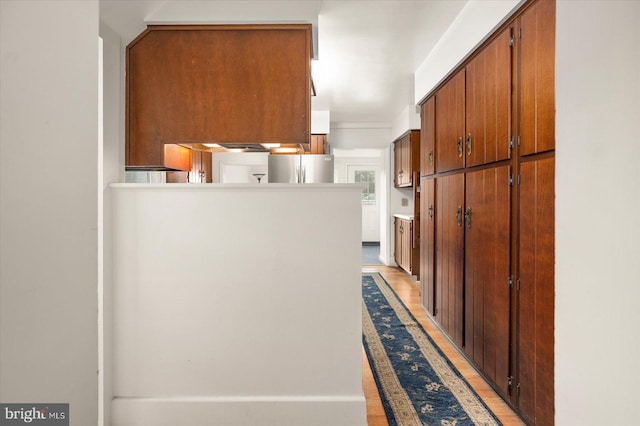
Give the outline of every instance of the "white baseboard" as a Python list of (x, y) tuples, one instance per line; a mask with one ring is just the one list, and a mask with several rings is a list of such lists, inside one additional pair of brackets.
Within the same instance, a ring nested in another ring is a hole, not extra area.
[(384, 265), (394, 267), (394, 266), (398, 266), (393, 257), (391, 257), (383, 256), (381, 253), (378, 258)]
[(209, 425), (242, 426), (256, 425), (267, 426), (366, 426), (366, 404), (364, 396), (352, 396), (338, 397), (323, 396), (319, 397), (213, 397), (201, 398), (197, 397), (187, 398), (114, 398), (112, 405), (112, 426), (200, 426)]

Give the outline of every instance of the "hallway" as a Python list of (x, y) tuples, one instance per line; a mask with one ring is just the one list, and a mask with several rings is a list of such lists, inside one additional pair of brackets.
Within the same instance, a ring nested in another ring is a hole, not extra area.
[[(465, 359), (426, 315), (420, 304), (419, 285), (412, 281), (408, 275), (400, 269), (393, 267), (368, 265), (362, 268), (362, 272), (380, 272), (411, 312), (473, 388), (476, 392), (504, 425), (521, 425), (525, 424), (519, 418)], [(363, 350), (363, 385), (367, 406), (367, 421), (369, 426), (387, 426), (388, 424), (370, 367)]]

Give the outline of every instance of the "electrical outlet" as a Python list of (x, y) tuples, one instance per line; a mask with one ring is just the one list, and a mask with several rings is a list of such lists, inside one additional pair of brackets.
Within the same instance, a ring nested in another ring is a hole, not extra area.
[(401, 201), (401, 206), (405, 207), (408, 206), (408, 199), (406, 198), (402, 198)]

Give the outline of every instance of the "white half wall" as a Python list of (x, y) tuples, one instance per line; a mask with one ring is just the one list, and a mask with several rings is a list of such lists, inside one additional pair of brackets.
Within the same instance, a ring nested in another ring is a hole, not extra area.
[(0, 1), (0, 377), (0, 400), (5, 403), (70, 403), (71, 426), (97, 425), (98, 421), (98, 325), (97, 302), (98, 140), (98, 1)]
[(561, 1), (557, 2), (556, 77), (556, 340), (555, 349), (556, 425), (635, 425), (640, 417), (640, 370), (637, 366), (640, 354), (640, 217), (636, 212), (640, 211), (640, 147), (637, 128), (640, 110), (640, 3), (635, 1)]
[(360, 185), (335, 184), (173, 185), (118, 184), (112, 186), (114, 202), (114, 300), (115, 396), (112, 411), (113, 426), (226, 424), (231, 425), (366, 425), (366, 408), (362, 389), (361, 302), (361, 224)]

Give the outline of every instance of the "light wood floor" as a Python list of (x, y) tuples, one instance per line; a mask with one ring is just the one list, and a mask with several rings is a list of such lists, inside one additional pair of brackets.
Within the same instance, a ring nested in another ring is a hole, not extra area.
[[(440, 348), (456, 367), (486, 404), (504, 425), (525, 425), (520, 419), (466, 360), (426, 315), (420, 304), (419, 285), (410, 279), (406, 273), (398, 268), (374, 265), (362, 267), (363, 272), (380, 272), (385, 279)], [(366, 356), (363, 350), (363, 387), (366, 399), (367, 409), (367, 420), (369, 426), (388, 426), (383, 407)]]

